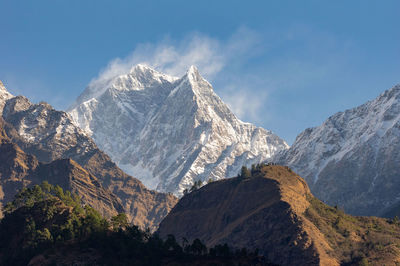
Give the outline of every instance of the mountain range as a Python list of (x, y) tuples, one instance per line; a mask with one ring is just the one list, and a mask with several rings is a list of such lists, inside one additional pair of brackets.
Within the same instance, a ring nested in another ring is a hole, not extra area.
[(108, 219), (122, 212), (126, 213), (129, 222), (158, 233), (166, 242), (172, 233), (179, 240), (193, 241), (200, 240), (210, 247), (216, 245), (222, 250), (225, 242), (235, 248), (257, 250), (271, 262), (286, 265), (350, 265), (371, 262), (375, 265), (400, 263), (399, 218), (355, 217), (347, 214), (370, 216), (393, 217), (400, 215), (400, 169), (400, 85), (395, 86), (363, 105), (333, 115), (319, 126), (307, 129), (299, 134), (291, 147), (283, 140), (270, 131), (239, 120), (216, 94), (212, 86), (192, 65), (182, 78), (169, 76), (144, 65), (137, 65), (124, 74), (105, 80), (93, 81), (66, 112), (56, 110), (45, 102), (33, 104), (25, 96), (12, 96), (0, 81), (0, 203), (3, 208), (22, 189), (46, 181), (77, 194), (83, 204), (91, 206)]
[[(349, 213), (357, 215), (395, 216), (400, 213), (399, 175), (400, 171), (397, 165), (400, 160), (399, 150), (400, 86), (396, 86), (386, 91), (375, 99), (355, 108), (340, 112), (330, 117), (320, 126), (307, 129), (300, 134), (290, 148), (283, 140), (270, 131), (239, 120), (215, 93), (210, 83), (203, 78), (195, 67), (190, 67), (185, 75), (179, 78), (164, 74), (144, 65), (136, 65), (125, 74), (91, 83), (69, 109), (67, 113), (55, 110), (46, 103), (32, 104), (23, 96), (14, 97), (0, 84), (0, 105), (3, 119), (16, 130), (7, 133), (24, 151), (37, 157), (39, 161), (48, 163), (56, 159), (71, 158), (98, 178), (102, 184), (120, 198), (131, 213), (135, 213), (135, 207), (129, 191), (138, 190), (136, 186), (143, 186), (140, 190), (147, 191), (143, 185), (132, 181), (119, 167), (142, 181), (147, 187), (166, 193), (173, 193), (180, 196), (197, 181), (208, 182), (234, 176), (239, 172), (241, 166), (255, 164), (265, 161), (289, 166), (304, 177), (314, 194), (328, 204), (342, 208)], [(158, 197), (149, 192), (153, 199)]]

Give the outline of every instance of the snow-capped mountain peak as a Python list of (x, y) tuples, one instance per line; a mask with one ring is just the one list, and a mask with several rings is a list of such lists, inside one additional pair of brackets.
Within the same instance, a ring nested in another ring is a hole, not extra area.
[(179, 79), (156, 71), (144, 65), (137, 65), (128, 72), (110, 81), (106, 88), (99, 88), (100, 94), (96, 93), (86, 100), (71, 108), (70, 113), (74, 119), (81, 127), (91, 134), (97, 144), (110, 155), (115, 162), (125, 171), (138, 177), (148, 187), (179, 194), (186, 188), (190, 188), (195, 180), (219, 179), (236, 175), (242, 165), (247, 165), (265, 160), (277, 152), (288, 147), (286, 143), (271, 132), (239, 120), (215, 93), (210, 83), (202, 77), (196, 67), (191, 66), (183, 77)]
[(200, 74), (197, 68), (193, 65), (187, 70), (186, 75), (186, 76), (190, 81), (195, 82), (199, 80), (204, 80), (204, 79)]
[(122, 91), (141, 90), (152, 87), (163, 86), (172, 83), (179, 78), (164, 74), (159, 72), (151, 68), (144, 64), (138, 64), (133, 67), (127, 72), (113, 77), (108, 79), (99, 79), (91, 82), (85, 90), (70, 107), (69, 110), (71, 110), (76, 107), (85, 102), (101, 97), (109, 89)]
[(184, 83), (185, 81), (189, 83), (191, 88), (195, 91), (198, 90), (213, 91), (212, 85), (203, 77), (201, 75), (196, 67), (192, 65), (187, 71), (185, 75), (181, 78)]
[(155, 71), (155, 70), (145, 64), (140, 63), (136, 65), (131, 68), (130, 73), (139, 72), (144, 72), (151, 71), (151, 72)]
[(128, 75), (123, 75), (119, 76), (119, 79), (129, 78), (135, 81), (131, 83), (133, 84), (132, 85), (131, 89), (148, 87), (157, 84), (162, 84), (166, 82), (173, 82), (179, 78), (175, 77), (161, 73), (146, 65), (142, 64), (137, 64), (137, 65), (131, 68)]

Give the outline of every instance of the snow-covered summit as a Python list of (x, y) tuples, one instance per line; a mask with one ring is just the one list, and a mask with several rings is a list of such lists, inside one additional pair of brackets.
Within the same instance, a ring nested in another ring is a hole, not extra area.
[(247, 165), (265, 160), (281, 150), (289, 148), (287, 144), (271, 132), (248, 123), (241, 122), (215, 93), (210, 83), (202, 77), (196, 67), (191, 66), (183, 77), (177, 78), (169, 76), (142, 65), (137, 65), (128, 72), (116, 77), (95, 91), (88, 87), (69, 111), (76, 122), (91, 135), (97, 144), (112, 157), (115, 162), (127, 172), (136, 176), (151, 188), (180, 194), (186, 188), (190, 187), (195, 180), (219, 179), (236, 175), (242, 165)]
[(202, 82), (206, 81), (200, 74), (197, 68), (193, 64), (188, 70), (185, 75), (184, 78), (186, 77), (191, 83), (195, 84), (197, 82)]
[(340, 112), (330, 117), (320, 126), (307, 129), (298, 135), (293, 145), (287, 150), (276, 155), (274, 160), (290, 166), (297, 172), (306, 179), (312, 191), (316, 196), (330, 204), (341, 206), (353, 214), (364, 215), (380, 215), (385, 210), (400, 199), (400, 170), (399, 166), (400, 160), (400, 84), (384, 92), (375, 99), (355, 108)]
[[(132, 85), (126, 89), (135, 89), (148, 87), (157, 85), (162, 84), (168, 82), (173, 82), (179, 78), (175, 77), (161, 73), (147, 66), (142, 64), (137, 64), (139, 65), (134, 66), (127, 75), (119, 76), (115, 79), (119, 81), (119, 84), (113, 84), (117, 89), (118, 85)], [(130, 80), (133, 82), (129, 84), (124, 83), (128, 80)]]
[(168, 75), (159, 72), (143, 64), (138, 64), (130, 69), (128, 72), (122, 75), (116, 75), (110, 78), (106, 79), (99, 79), (92, 81), (82, 94), (81, 94), (69, 109), (72, 109), (81, 104), (89, 100), (98, 98), (108, 90), (110, 89), (121, 90), (142, 90), (149, 87), (159, 86), (164, 84), (174, 82), (179, 78)]

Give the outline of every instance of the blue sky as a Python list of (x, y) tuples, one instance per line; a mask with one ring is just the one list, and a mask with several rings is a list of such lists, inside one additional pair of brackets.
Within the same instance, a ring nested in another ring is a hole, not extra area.
[(23, 94), (35, 102), (45, 100), (59, 109), (66, 109), (92, 80), (110, 70), (110, 66), (120, 65), (125, 66), (140, 61), (156, 64), (157, 69), (181, 76), (190, 64), (198, 65), (199, 70), (213, 85), (216, 91), (231, 107), (242, 120), (252, 122), (273, 131), (290, 143), (305, 128), (319, 125), (328, 117), (336, 112), (356, 106), (372, 99), (385, 90), (400, 82), (400, 1), (214, 1), (132, 1), (70, 0), (10, 1), (0, 0), (0, 78), (12, 94)]

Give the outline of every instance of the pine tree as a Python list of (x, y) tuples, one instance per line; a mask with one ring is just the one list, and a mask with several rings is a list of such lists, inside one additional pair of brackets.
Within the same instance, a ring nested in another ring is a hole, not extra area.
[(249, 178), (251, 177), (251, 173), (247, 167), (246, 166), (242, 166), (240, 176), (242, 178)]

